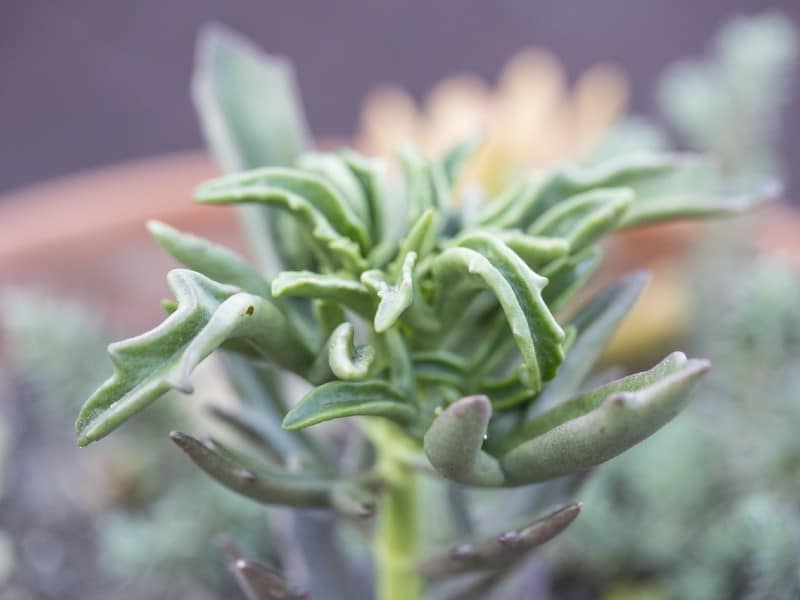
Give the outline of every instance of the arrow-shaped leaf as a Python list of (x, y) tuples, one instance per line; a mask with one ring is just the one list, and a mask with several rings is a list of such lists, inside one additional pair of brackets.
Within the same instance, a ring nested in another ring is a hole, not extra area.
[(258, 336), (257, 351), (269, 356), (284, 366), (301, 372), (310, 360), (310, 353), (300, 344), (293, 340), (288, 324), (278, 309), (263, 298), (240, 292), (238, 288), (217, 283), (197, 273), (186, 270), (174, 270), (168, 274), (168, 282), (178, 302), (178, 309), (156, 328), (137, 337), (109, 345), (109, 353), (116, 371), (83, 406), (76, 424), (80, 445), (86, 445), (103, 437), (172, 388), (192, 390), (188, 380), (189, 371), (214, 349), (232, 337)]
[(402, 422), (410, 421), (417, 413), (416, 407), (409, 403), (403, 393), (385, 382), (372, 380), (356, 382), (334, 381), (316, 387), (288, 412), (283, 422), (283, 428), (290, 430), (301, 429), (328, 420), (351, 416), (380, 416)]

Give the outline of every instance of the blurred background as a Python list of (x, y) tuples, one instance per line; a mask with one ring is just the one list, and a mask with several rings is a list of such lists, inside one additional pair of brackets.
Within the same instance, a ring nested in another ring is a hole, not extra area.
[[(0, 8), (0, 191), (87, 168), (203, 145), (188, 96), (195, 36), (201, 24), (218, 20), (250, 37), (269, 52), (284, 55), (294, 63), (311, 129), (319, 137), (343, 139), (355, 133), (364, 95), (378, 83), (398, 83), (420, 99), (442, 76), (468, 71), (494, 82), (505, 62), (519, 49), (533, 45), (556, 53), (572, 80), (596, 62), (614, 63), (624, 72), (630, 87), (630, 108), (634, 113), (656, 114), (655, 89), (660, 73), (676, 60), (701, 54), (714, 32), (733, 15), (761, 12), (771, 7), (800, 22), (800, 6), (791, 0), (772, 2), (753, 0), (692, 2), (688, 0), (609, 0), (599, 3), (505, 1), (489, 4), (476, 0), (445, 0), (426, 2), (343, 0), (339, 2), (216, 2), (209, 0), (112, 4), (98, 0), (75, 0), (70, 2), (5, 0)], [(782, 153), (790, 163), (800, 159), (800, 99), (794, 93), (783, 122)]]
[(218, 171), (206, 153), (190, 95), (196, 36), (206, 22), (220, 22), (292, 63), (310, 131), (322, 146), (351, 142), (367, 153), (389, 156), (400, 141), (411, 140), (431, 154), (476, 129), (486, 130), (486, 144), (468, 176), (490, 190), (522, 170), (573, 161), (585, 164), (640, 150), (684, 149), (717, 155), (730, 181), (782, 180), (783, 201), (722, 225), (675, 225), (621, 234), (607, 248), (607, 265), (595, 285), (636, 268), (647, 267), (656, 276), (600, 366), (646, 367), (673, 348), (712, 359), (716, 367), (685, 414), (658, 435), (592, 474), (579, 496), (587, 507), (575, 526), (549, 545), (534, 568), (538, 598), (670, 599), (800, 598), (800, 446), (796, 433), (800, 412), (800, 221), (794, 208), (800, 200), (800, 4), (793, 2), (731, 1), (481, 2), (474, 0), (423, 2), (134, 2), (5, 0), (0, 6), (0, 529), (0, 600), (127, 598), (233, 598), (238, 593), (212, 540), (224, 532), (252, 556), (269, 555), (283, 540), (278, 518), (269, 539), (262, 509), (219, 488), (185, 461), (165, 437), (170, 429), (195, 427), (207, 402), (227, 394), (212, 363), (195, 376), (199, 398), (167, 400), (107, 441), (78, 451), (71, 426), (80, 404), (111, 371), (104, 346), (160, 321), (166, 271), (175, 266), (147, 236), (143, 224), (152, 216), (247, 252), (231, 211), (190, 205), (192, 188)]

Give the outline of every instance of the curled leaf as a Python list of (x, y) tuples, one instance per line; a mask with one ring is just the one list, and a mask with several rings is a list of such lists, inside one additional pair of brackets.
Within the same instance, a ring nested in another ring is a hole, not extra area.
[(363, 379), (368, 375), (370, 367), (375, 357), (375, 349), (370, 346), (362, 346), (355, 348), (353, 344), (354, 328), (348, 321), (339, 325), (331, 335), (328, 346), (329, 363), (332, 371), (339, 379), (348, 380), (358, 380)]
[(489, 234), (474, 234), (459, 241), (460, 247), (448, 249), (435, 260), (433, 268), (440, 289), (437, 301), (439, 314), (451, 320), (462, 313), (464, 306), (483, 288), (489, 289), (498, 300), (506, 316), (514, 339), (522, 355), (528, 378), (526, 382), (532, 392), (539, 391), (543, 380), (552, 379), (563, 358), (561, 343), (565, 335), (542, 298), (542, 290), (548, 281), (534, 272), (512, 251)]
[(462, 398), (450, 405), (437, 416), (424, 436), (423, 444), (425, 453), (434, 468), (443, 476), (454, 481), (470, 485), (491, 486), (502, 485), (506, 480), (498, 461), (481, 449), (492, 412), (491, 405), (487, 396), (477, 395)]

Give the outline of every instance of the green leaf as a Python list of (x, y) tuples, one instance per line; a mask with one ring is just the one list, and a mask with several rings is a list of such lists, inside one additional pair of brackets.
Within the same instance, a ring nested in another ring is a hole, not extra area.
[(477, 220), (477, 226), (484, 228), (489, 228), (493, 230), (524, 229), (534, 220), (529, 215), (534, 209), (539, 197), (539, 192), (542, 185), (542, 176), (537, 174), (528, 177), (511, 186), (497, 199), (489, 204)]
[(382, 159), (369, 158), (351, 150), (345, 149), (338, 152), (352, 172), (360, 182), (367, 205), (369, 215), (370, 231), (373, 241), (376, 244), (384, 239), (385, 221), (384, 209), (389, 200), (388, 195), (387, 168), (385, 163)]
[(350, 481), (322, 479), (261, 466), (257, 471), (235, 460), (216, 443), (208, 442), (204, 443), (188, 435), (178, 432), (171, 432), (170, 437), (200, 469), (225, 487), (241, 495), (265, 504), (290, 506), (296, 508), (333, 508), (333, 496), (342, 492), (336, 491), (343, 486), (352, 485)]
[(461, 398), (442, 411), (435, 419), (425, 434), (423, 441), (424, 451), (431, 464), (442, 476), (460, 483), (482, 486), (496, 486), (505, 484), (505, 477), (499, 463), (496, 459), (481, 449), (492, 413), (491, 405), (488, 398), (482, 394)]
[(675, 416), (685, 403), (688, 391), (698, 377), (710, 368), (708, 361), (696, 359), (690, 360), (677, 351), (649, 371), (630, 376), (569, 400), (532, 419), (513, 435), (506, 446), (512, 448), (500, 456), (500, 461), (510, 484), (522, 485), (582, 471), (610, 459), (651, 435)]
[(520, 256), (531, 269), (538, 269), (567, 254), (570, 250), (570, 244), (567, 240), (556, 237), (533, 236), (514, 230), (493, 233), (499, 239)]
[(404, 258), (399, 278), (395, 285), (390, 285), (384, 280), (382, 271), (365, 271), (361, 276), (362, 283), (373, 289), (379, 298), (379, 302), (374, 318), (374, 328), (377, 333), (383, 333), (394, 325), (412, 303), (413, 295), (413, 269), (417, 257), (414, 252), (410, 252)]
[(405, 145), (400, 148), (399, 157), (406, 184), (406, 193), (412, 221), (417, 220), (426, 210), (433, 209), (438, 211), (448, 208), (451, 200), (450, 193), (450, 186), (444, 168), (441, 164), (429, 160), (411, 146)]
[(582, 193), (567, 199), (551, 208), (535, 221), (528, 229), (528, 234), (561, 238), (567, 241), (573, 254), (579, 252), (616, 226), (634, 200), (633, 190), (627, 188), (606, 188)]
[(462, 388), (466, 382), (469, 366), (466, 360), (457, 354), (445, 351), (415, 352), (412, 358), (414, 375), (416, 379), (433, 383), (438, 383), (452, 386), (458, 389)]
[(214, 349), (227, 340), (244, 336), (254, 351), (267, 356), (282, 366), (301, 372), (310, 360), (309, 352), (293, 339), (288, 323), (276, 307), (263, 298), (240, 292), (239, 288), (217, 283), (197, 273), (186, 270), (174, 270), (169, 273), (168, 282), (178, 302), (178, 309), (156, 328), (137, 337), (109, 345), (109, 353), (115, 368), (115, 374), (102, 385), (83, 406), (75, 426), (82, 446), (103, 437), (172, 388), (189, 391), (188, 372)]
[(375, 357), (375, 351), (373, 347), (366, 345), (355, 348), (353, 342), (354, 328), (348, 321), (339, 325), (331, 335), (328, 346), (329, 362), (333, 374), (340, 379), (347, 380), (358, 380), (366, 378)]
[(319, 274), (307, 271), (297, 272), (286, 271), (278, 275), (272, 283), (272, 294), (277, 298), (284, 296), (296, 296), (336, 302), (350, 308), (363, 316), (371, 316), (375, 303), (373, 297), (368, 288), (358, 281), (342, 276), (335, 275)]
[(603, 253), (598, 246), (592, 246), (577, 254), (564, 257), (551, 263), (542, 271), (549, 281), (542, 293), (543, 299), (552, 312), (558, 312), (587, 281), (597, 268)]
[(504, 532), (477, 543), (460, 544), (444, 554), (426, 559), (420, 562), (419, 567), (420, 572), (429, 577), (438, 578), (483, 571), (505, 571), (517, 564), (533, 550), (556, 536), (566, 529), (580, 514), (582, 506), (579, 502), (560, 508), (522, 529)]
[[(196, 53), (196, 66), (192, 81), (192, 97), (207, 144), (224, 172), (231, 173), (262, 166), (289, 166), (310, 145), (303, 111), (291, 66), (286, 60), (263, 53), (253, 43), (225, 27), (215, 25), (205, 27), (200, 33)], [(307, 268), (311, 265), (308, 250), (296, 242), (301, 238), (298, 225), (291, 216), (280, 214), (270, 207), (242, 206), (239, 211), (248, 236), (263, 269), (272, 268), (276, 252), (288, 268), (297, 269)]]
[(152, 220), (147, 223), (148, 230), (159, 245), (174, 258), (191, 270), (198, 272), (220, 283), (234, 285), (247, 292), (266, 297), (271, 296), (269, 282), (246, 262), (241, 256), (225, 247), (191, 234), (182, 232), (162, 222)]
[(633, 306), (649, 280), (648, 274), (644, 272), (637, 272), (600, 292), (579, 311), (570, 323), (577, 329), (577, 336), (555, 378), (546, 384), (528, 410), (529, 417), (547, 410), (568, 398), (577, 391), (590, 372), (594, 364), (620, 324)]
[(543, 381), (552, 378), (563, 358), (561, 343), (565, 335), (542, 298), (542, 292), (547, 280), (533, 272), (520, 257), (491, 235), (475, 233), (458, 241), (461, 247), (447, 249), (434, 261), (433, 268), (438, 287), (437, 308), (439, 314), (451, 321), (463, 312), (465, 305), (483, 288), (490, 290), (497, 298), (507, 318), (512, 334), (526, 365), (527, 384), (533, 393), (540, 389)]
[(416, 408), (408, 402), (403, 393), (385, 382), (371, 380), (358, 382), (335, 381), (324, 384), (313, 389), (287, 414), (283, 422), (283, 428), (290, 430), (301, 429), (328, 420), (350, 416), (380, 416), (402, 422), (410, 421), (416, 414)]
[(345, 160), (337, 154), (317, 152), (308, 152), (301, 155), (297, 163), (297, 167), (304, 171), (313, 173), (323, 179), (342, 201), (348, 204), (360, 221), (369, 227), (372, 216), (367, 201), (365, 193), (360, 181), (350, 168)]
[(317, 250), (317, 258), (323, 263), (328, 260), (327, 253), (332, 254), (346, 268), (360, 271), (367, 265), (361, 253), (369, 250), (369, 240), (365, 225), (357, 217), (348, 204), (338, 197), (324, 181), (316, 176), (295, 170), (275, 167), (267, 167), (238, 174), (228, 175), (206, 182), (195, 190), (195, 200), (202, 203), (223, 204), (259, 203), (285, 210), (303, 224), (313, 240), (321, 246)]
[(431, 208), (422, 213), (403, 240), (397, 253), (397, 258), (388, 270), (391, 277), (398, 277), (401, 273), (404, 262), (409, 253), (415, 253), (418, 259), (424, 259), (432, 252), (435, 246), (439, 220), (437, 212)]

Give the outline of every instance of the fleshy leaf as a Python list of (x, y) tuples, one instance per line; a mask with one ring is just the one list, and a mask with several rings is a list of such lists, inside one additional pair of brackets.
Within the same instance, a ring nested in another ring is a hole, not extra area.
[(307, 152), (300, 157), (297, 164), (298, 168), (315, 174), (324, 179), (329, 186), (339, 197), (344, 202), (348, 204), (360, 221), (369, 226), (371, 217), (364, 191), (358, 178), (350, 169), (344, 159), (337, 154), (316, 152)]
[(598, 246), (592, 246), (577, 254), (566, 256), (551, 263), (542, 272), (548, 279), (548, 283), (541, 294), (550, 311), (558, 312), (573, 295), (577, 291), (582, 287), (598, 267), (603, 252)]
[(430, 161), (415, 149), (409, 146), (404, 146), (400, 149), (399, 157), (405, 178), (407, 199), (411, 217), (413, 222), (428, 209), (442, 210), (450, 205), (450, 185), (443, 166), (439, 163)]
[(374, 318), (374, 328), (377, 333), (383, 333), (395, 324), (412, 302), (413, 296), (413, 269), (417, 255), (413, 252), (409, 252), (404, 258), (399, 278), (395, 285), (390, 285), (381, 278), (382, 272), (368, 271), (362, 273), (361, 281), (376, 292), (379, 302)]
[(369, 214), (370, 233), (375, 244), (384, 239), (385, 222), (384, 209), (388, 200), (387, 168), (385, 162), (379, 159), (369, 158), (351, 150), (341, 150), (339, 153), (351, 171), (358, 179), (362, 187)]
[[(196, 53), (196, 67), (192, 80), (192, 97), (208, 146), (224, 172), (231, 173), (262, 166), (289, 166), (309, 145), (309, 135), (292, 68), (287, 60), (262, 53), (252, 42), (219, 24), (205, 27), (199, 36)], [(310, 266), (308, 249), (303, 247), (299, 226), (291, 216), (279, 213), (274, 208), (259, 206), (243, 206), (239, 208), (245, 230), (263, 269), (275, 269), (274, 258), (277, 254), (288, 269), (302, 269)]]
[(327, 253), (333, 254), (344, 267), (360, 271), (367, 265), (361, 253), (369, 249), (368, 235), (365, 226), (355, 215), (349, 205), (342, 201), (323, 180), (313, 175), (290, 169), (268, 167), (237, 174), (224, 176), (207, 182), (198, 187), (195, 192), (195, 200), (202, 203), (223, 204), (257, 203), (275, 207), (287, 211), (303, 224), (313, 240), (318, 243), (317, 258), (322, 262), (329, 260)]
[(545, 385), (533, 404), (529, 408), (529, 418), (538, 413), (544, 412), (574, 394), (589, 374), (594, 364), (606, 345), (645, 287), (649, 278), (646, 272), (639, 272), (629, 276), (599, 293), (578, 312), (571, 322), (577, 330), (576, 340), (566, 355), (556, 377)]
[[(239, 494), (265, 504), (312, 508), (335, 508), (333, 497), (342, 493), (341, 489), (355, 484), (349, 481), (325, 479), (269, 468), (264, 465), (257, 471), (236, 461), (213, 442), (204, 443), (188, 435), (178, 432), (172, 432), (170, 436), (173, 442), (182, 449), (193, 462), (208, 475), (227, 488)], [(336, 505), (343, 506), (341, 502), (337, 500)], [(348, 512), (349, 516), (358, 516)]]
[(322, 274), (307, 271), (299, 272), (286, 271), (278, 275), (272, 283), (272, 294), (277, 298), (284, 296), (296, 296), (337, 302), (355, 311), (363, 316), (370, 316), (374, 306), (374, 300), (368, 288), (358, 281), (343, 276)]
[(523, 259), (530, 268), (535, 269), (543, 267), (554, 260), (566, 255), (570, 250), (570, 244), (567, 240), (556, 237), (548, 237), (528, 235), (519, 231), (513, 230), (509, 231), (495, 232), (496, 236)]
[(269, 282), (247, 263), (241, 256), (227, 248), (194, 235), (182, 232), (162, 222), (152, 220), (147, 223), (148, 230), (160, 246), (183, 265), (220, 283), (234, 285), (247, 292), (266, 297), (271, 296)]
[(420, 572), (429, 577), (438, 578), (474, 572), (496, 570), (506, 570), (512, 567), (533, 550), (556, 536), (566, 529), (580, 514), (582, 507), (581, 503), (574, 503), (563, 507), (540, 519), (523, 529), (505, 532), (481, 542), (473, 544), (464, 544), (457, 546), (445, 555), (433, 557), (422, 561), (419, 566)]
[(708, 361), (696, 359), (689, 360), (681, 353), (675, 352), (649, 371), (630, 376), (569, 400), (534, 418), (511, 436), (506, 447), (512, 448), (501, 456), (500, 462), (511, 484), (522, 485), (582, 471), (610, 459), (651, 435), (675, 416), (685, 403), (688, 391), (698, 377), (709, 369)]
[(528, 229), (528, 233), (532, 235), (547, 236), (564, 239), (568, 242), (572, 253), (577, 253), (595, 241), (601, 236), (616, 226), (634, 200), (634, 192), (628, 188), (607, 188), (582, 193), (567, 199), (551, 208), (535, 221)]
[[(178, 309), (156, 328), (142, 335), (109, 345), (109, 353), (116, 371), (83, 406), (76, 424), (80, 445), (86, 445), (103, 437), (172, 388), (187, 390), (192, 389), (187, 379), (189, 371), (214, 349), (228, 339), (242, 334), (259, 336), (258, 352), (268, 354), (284, 366), (301, 371), (311, 356), (302, 345), (293, 340), (288, 324), (278, 309), (261, 297), (243, 293), (236, 287), (220, 284), (192, 271), (179, 269), (169, 273), (168, 282), (178, 302)], [(263, 326), (250, 331), (244, 322)]]
[(489, 289), (497, 298), (505, 314), (526, 366), (528, 380), (526, 384), (535, 392), (541, 388), (542, 381), (552, 378), (563, 358), (561, 343), (565, 335), (542, 298), (542, 292), (547, 280), (533, 272), (520, 257), (491, 235), (475, 233), (459, 241), (460, 247), (447, 249), (434, 262), (433, 267), (439, 288), (437, 307), (439, 314), (451, 320), (462, 314), (465, 305), (483, 288)]
[(486, 396), (476, 395), (462, 398), (452, 404), (437, 416), (424, 436), (424, 450), (433, 467), (443, 476), (454, 481), (470, 485), (489, 486), (503, 485), (505, 477), (498, 461), (481, 449), (492, 412), (490, 401)]
[(331, 419), (360, 415), (367, 416), (380, 416), (403, 422), (411, 420), (416, 414), (416, 409), (399, 390), (381, 380), (355, 382), (336, 381), (323, 384), (313, 389), (296, 405), (288, 412), (283, 422), (283, 428), (290, 430), (301, 429)]
[(332, 334), (329, 341), (328, 350), (330, 368), (336, 377), (345, 380), (357, 380), (364, 379), (368, 374), (375, 356), (375, 351), (373, 347), (366, 345), (355, 348), (353, 344), (354, 328), (349, 322), (344, 322), (337, 327)]

